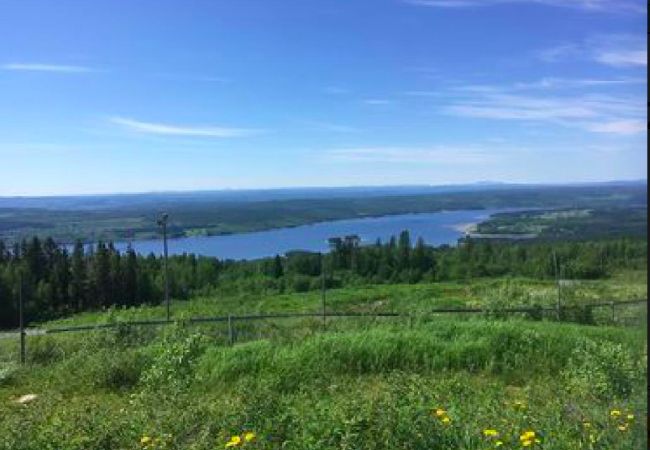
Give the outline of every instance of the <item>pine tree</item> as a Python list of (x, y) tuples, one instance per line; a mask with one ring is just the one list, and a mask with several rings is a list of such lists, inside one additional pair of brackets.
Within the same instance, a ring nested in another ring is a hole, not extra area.
[(69, 297), (73, 303), (73, 307), (80, 311), (84, 310), (87, 306), (87, 297), (88, 283), (85, 256), (83, 243), (80, 240), (76, 240), (71, 258), (71, 275), (69, 289)]

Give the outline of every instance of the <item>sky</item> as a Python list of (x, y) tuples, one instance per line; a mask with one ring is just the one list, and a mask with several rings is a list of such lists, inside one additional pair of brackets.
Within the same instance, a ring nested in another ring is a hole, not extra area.
[(42, 195), (317, 186), (351, 186), (471, 183), (481, 181), (552, 183), (645, 179), (647, 175), (647, 9), (641, 0), (19, 0), (0, 0), (0, 196)]

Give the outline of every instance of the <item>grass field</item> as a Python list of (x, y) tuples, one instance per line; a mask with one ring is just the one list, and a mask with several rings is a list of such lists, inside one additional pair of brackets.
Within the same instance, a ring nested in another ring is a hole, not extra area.
[[(28, 365), (15, 365), (16, 341), (0, 343), (0, 449), (217, 449), (226, 447), (304, 449), (484, 449), (496, 448), (583, 449), (647, 449), (647, 345), (644, 322), (634, 326), (585, 325), (507, 318), (424, 315), (425, 310), (438, 306), (491, 305), (554, 302), (556, 293), (553, 283), (522, 279), (484, 279), (464, 283), (370, 286), (329, 291), (330, 307), (337, 311), (399, 311), (419, 313), (413, 322), (400, 318), (330, 320), (324, 333), (319, 319), (298, 319), (266, 324), (263, 331), (238, 324), (241, 340), (229, 347), (222, 325), (117, 328), (110, 330), (28, 337)], [(276, 295), (257, 298), (234, 292), (173, 304), (174, 317), (281, 311), (317, 311), (320, 305), (319, 293)], [(566, 287), (567, 302), (585, 302), (604, 297), (621, 300), (646, 297), (645, 273), (625, 272), (607, 280), (577, 283)], [(92, 323), (165, 316), (163, 307), (141, 308), (84, 314), (41, 326)], [(21, 405), (15, 401), (25, 394), (37, 394), (37, 398)]]

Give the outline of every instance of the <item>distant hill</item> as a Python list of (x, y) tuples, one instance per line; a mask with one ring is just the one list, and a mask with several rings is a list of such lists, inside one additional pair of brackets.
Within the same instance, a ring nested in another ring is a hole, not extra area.
[(631, 181), (615, 181), (584, 183), (556, 184), (521, 184), (492, 181), (479, 181), (471, 184), (443, 185), (368, 186), (348, 187), (322, 187), (234, 190), (180, 191), (93, 195), (0, 197), (0, 208), (32, 208), (58, 210), (103, 210), (139, 206), (151, 206), (189, 204), (193, 203), (250, 202), (281, 200), (354, 198), (434, 194), (450, 192), (469, 192), (505, 189), (530, 189), (548, 187), (577, 186), (623, 186), (646, 185), (648, 180), (635, 180)]

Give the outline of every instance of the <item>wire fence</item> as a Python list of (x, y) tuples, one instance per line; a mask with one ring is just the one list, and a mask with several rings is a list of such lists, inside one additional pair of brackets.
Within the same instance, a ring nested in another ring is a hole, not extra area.
[(416, 313), (410, 312), (293, 312), (284, 313), (229, 315), (206, 317), (194, 317), (168, 320), (164, 319), (117, 321), (108, 323), (40, 328), (28, 328), (11, 332), (0, 333), (0, 340), (18, 340), (20, 361), (25, 363), (28, 346), (28, 338), (37, 339), (42, 336), (115, 329), (130, 330), (148, 327), (162, 327), (174, 324), (203, 327), (206, 332), (228, 345), (243, 341), (283, 336), (296, 338), (303, 334), (323, 330), (334, 331), (346, 325), (338, 323), (342, 319), (360, 319), (353, 325), (371, 326), (379, 320), (388, 319), (397, 319), (401, 325), (431, 320), (443, 315), (480, 316), (496, 318), (519, 317), (531, 320), (548, 320), (599, 325), (631, 325), (643, 323), (647, 318), (647, 298), (622, 301), (603, 301), (584, 304), (553, 306), (532, 306), (528, 305), (504, 308), (436, 308)]

